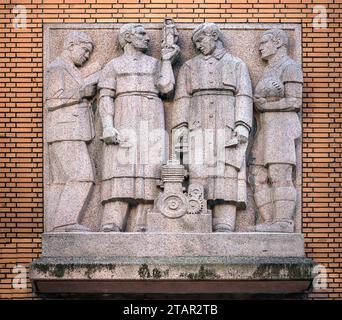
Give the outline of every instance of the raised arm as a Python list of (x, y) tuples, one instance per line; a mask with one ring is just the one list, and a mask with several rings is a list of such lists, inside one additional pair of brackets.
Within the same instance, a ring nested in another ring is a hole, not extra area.
[(172, 64), (176, 59), (180, 51), (178, 46), (176, 45), (172, 48), (162, 48), (162, 59), (160, 63), (159, 70), (159, 74), (156, 85), (161, 94), (168, 95), (172, 93), (174, 89), (175, 83), (175, 79), (173, 71)]
[(191, 91), (190, 86), (190, 68), (186, 63), (182, 65), (179, 71), (177, 81), (174, 104), (172, 110), (172, 129), (184, 126), (188, 126), (190, 105), (190, 101), (191, 97), (190, 92)]
[[(188, 129), (189, 115), (191, 95), (190, 94), (190, 70), (187, 64), (183, 64), (183, 65), (180, 69), (178, 76), (174, 104), (172, 110), (171, 122), (172, 134), (172, 154), (180, 154), (181, 159), (187, 151), (188, 139)], [(182, 161), (186, 161), (183, 157)]]

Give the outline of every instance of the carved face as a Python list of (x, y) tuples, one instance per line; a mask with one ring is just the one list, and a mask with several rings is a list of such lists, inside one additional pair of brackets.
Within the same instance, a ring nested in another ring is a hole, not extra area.
[(135, 49), (145, 52), (148, 48), (150, 39), (145, 30), (142, 26), (140, 26), (135, 28), (135, 32), (129, 36), (131, 44), (133, 45)]
[(82, 66), (89, 58), (92, 51), (92, 45), (88, 43), (83, 43), (79, 44), (74, 44), (69, 47), (71, 58), (73, 62), (76, 66)]
[(198, 36), (194, 37), (193, 41), (197, 49), (198, 50), (204, 55), (208, 55), (212, 54), (216, 47), (216, 42), (217, 38), (215, 34), (212, 34), (200, 33)]
[(273, 42), (272, 35), (270, 34), (266, 34), (264, 35), (263, 35), (260, 41), (259, 49), (261, 56), (262, 59), (267, 60), (271, 58), (277, 51), (278, 49), (277, 44), (274, 40)]

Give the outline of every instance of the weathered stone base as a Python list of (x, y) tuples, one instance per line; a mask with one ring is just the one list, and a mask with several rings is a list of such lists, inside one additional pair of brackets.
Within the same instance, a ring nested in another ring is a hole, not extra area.
[(91, 233), (53, 233), (43, 234), (43, 257), (172, 257), (219, 257), (223, 256), (228, 257), (304, 257), (304, 239), (302, 234), (290, 233), (259, 233), (255, 232), (243, 233), (132, 233), (125, 232), (121, 233), (115, 233), (93, 232)]
[(135, 293), (154, 293), (183, 294), (193, 293), (202, 294), (214, 293), (259, 294), (278, 294), (303, 293), (309, 288), (312, 278), (313, 261), (305, 258), (237, 258), (217, 257), (213, 258), (203, 257), (191, 258), (187, 257), (169, 258), (117, 258), (42, 258), (34, 262), (31, 266), (31, 277), (36, 293)]
[(312, 278), (313, 261), (305, 258), (303, 236), (299, 234), (231, 233), (192, 233), (187, 234), (163, 233), (51, 233), (43, 235), (43, 256), (31, 264), (31, 279), (37, 293), (98, 294), (155, 294), (159, 293), (172, 294), (282, 294), (302, 293), (309, 288)]

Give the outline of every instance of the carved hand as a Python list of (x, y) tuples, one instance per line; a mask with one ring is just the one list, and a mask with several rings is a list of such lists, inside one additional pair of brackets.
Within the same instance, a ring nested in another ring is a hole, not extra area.
[(286, 98), (286, 99), (288, 106), (288, 107), (287, 111), (298, 111), (300, 108), (301, 104), (301, 100), (297, 98), (293, 97), (290, 97)]
[(81, 89), (80, 93), (83, 98), (89, 98), (95, 95), (96, 93), (96, 84), (87, 84), (89, 85), (86, 85)]
[(254, 103), (258, 111), (262, 112), (265, 111), (264, 107), (266, 103), (267, 102), (265, 98), (259, 97), (254, 97)]
[(103, 136), (100, 138), (107, 144), (119, 144), (120, 142), (119, 132), (114, 128), (112, 127), (106, 127), (103, 132)]
[(241, 125), (237, 125), (235, 129), (234, 128), (234, 133), (238, 140), (239, 144), (243, 144), (248, 142), (249, 131), (248, 130), (245, 126)]
[(180, 141), (182, 140), (182, 144), (184, 149), (183, 152), (186, 152), (187, 150), (188, 138), (188, 128), (187, 124), (184, 123), (173, 129), (173, 133), (174, 137), (176, 140), (177, 141), (176, 148), (180, 147), (179, 146)]
[(176, 60), (180, 52), (180, 48), (176, 45), (173, 45), (173, 47), (163, 48), (161, 50), (162, 60), (165, 61), (171, 61), (171, 63), (174, 63)]
[(178, 137), (183, 137), (183, 141), (186, 141), (188, 137), (188, 128), (187, 124), (181, 124), (181, 125), (177, 127), (174, 129), (177, 134)]

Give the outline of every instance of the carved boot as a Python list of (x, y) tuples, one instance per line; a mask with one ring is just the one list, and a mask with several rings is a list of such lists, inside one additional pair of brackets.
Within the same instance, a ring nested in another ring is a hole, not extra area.
[(65, 228), (65, 232), (92, 232), (90, 231), (92, 230), (87, 227), (80, 224), (75, 224), (73, 225), (68, 226)]
[(119, 228), (116, 224), (112, 223), (108, 223), (110, 224), (106, 224), (102, 226), (102, 231), (105, 232), (121, 232), (120, 226)]
[(295, 211), (297, 195), (295, 187), (279, 187), (274, 189), (274, 193), (275, 215), (273, 223), (274, 229), (280, 232), (287, 232), (291, 233), (294, 232), (294, 227), (293, 216)]
[(137, 210), (136, 227), (135, 225), (134, 231), (137, 232), (145, 232), (146, 230), (146, 216), (149, 210), (153, 209), (153, 205), (149, 204), (139, 204)]
[(259, 212), (259, 213), (262, 217), (266, 216), (271, 218), (265, 219), (264, 218), (264, 222), (261, 223), (256, 225), (254, 229), (257, 232), (270, 232), (272, 227), (271, 228), (272, 222), (272, 217), (270, 217), (270, 213), (271, 215), (274, 211), (274, 207), (273, 203), (268, 203), (262, 206), (263, 207), (258, 208)]
[(105, 232), (118, 232), (123, 231), (124, 227), (124, 225), (126, 222), (128, 210), (128, 203), (120, 201), (116, 201), (114, 202), (104, 203), (104, 208), (102, 222), (102, 231)]
[[(65, 184), (60, 194), (58, 205), (55, 211), (51, 222), (54, 226), (53, 231), (56, 232), (87, 232), (91, 231), (90, 229), (81, 225), (81, 223), (84, 213), (85, 209), (94, 186), (93, 182), (86, 182), (72, 181)], [(56, 191), (56, 188), (52, 189)]]
[(272, 223), (274, 212), (274, 206), (272, 200), (271, 188), (267, 187), (259, 191), (254, 194), (254, 199), (260, 215), (264, 223), (258, 224), (254, 227), (254, 231), (261, 232), (269, 232)]
[(58, 227), (53, 229), (53, 232), (91, 232), (92, 230), (87, 227), (77, 223), (75, 224), (64, 226)]
[(271, 223), (265, 223), (257, 225), (255, 230), (259, 232), (273, 232), (290, 233), (294, 232), (294, 224), (292, 220), (284, 220), (280, 221), (276, 221)]

